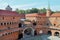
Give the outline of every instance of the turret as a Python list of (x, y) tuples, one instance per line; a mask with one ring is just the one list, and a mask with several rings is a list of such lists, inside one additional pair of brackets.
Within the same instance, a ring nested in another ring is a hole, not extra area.
[(4, 9), (11, 11), (12, 11), (12, 9), (9, 5)]

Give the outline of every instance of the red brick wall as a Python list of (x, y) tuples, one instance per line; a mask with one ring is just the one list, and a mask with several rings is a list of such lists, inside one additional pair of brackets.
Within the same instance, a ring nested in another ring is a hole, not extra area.
[(6, 35), (5, 35), (1, 37), (0, 36), (0, 40), (17, 40), (18, 38), (18, 36), (19, 32), (13, 32), (13, 33)]

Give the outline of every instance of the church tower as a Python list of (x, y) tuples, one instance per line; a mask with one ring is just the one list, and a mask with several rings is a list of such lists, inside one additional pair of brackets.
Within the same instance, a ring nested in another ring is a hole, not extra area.
[(48, 7), (46, 11), (46, 15), (48, 18), (51, 14), (50, 4), (48, 0)]
[(11, 11), (12, 11), (12, 9), (9, 5), (4, 9)]

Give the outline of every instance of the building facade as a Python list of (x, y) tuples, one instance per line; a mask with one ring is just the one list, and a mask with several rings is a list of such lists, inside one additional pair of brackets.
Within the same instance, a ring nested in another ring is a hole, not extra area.
[(12, 9), (8, 6), (9, 7), (5, 10), (0, 10), (0, 40), (17, 40), (25, 37), (29, 37), (37, 35), (45, 34), (55, 36), (60, 36), (60, 13), (59, 12), (55, 13), (52, 13), (50, 9), (49, 10), (48, 8), (46, 13), (38, 13), (24, 14), (19, 14), (16, 12), (9, 9)]

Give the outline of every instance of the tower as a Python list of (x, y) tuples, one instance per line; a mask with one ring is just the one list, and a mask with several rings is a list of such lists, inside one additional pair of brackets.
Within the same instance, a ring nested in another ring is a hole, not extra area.
[(46, 15), (48, 18), (51, 14), (51, 12), (49, 0), (48, 1), (48, 7), (46, 11)]
[(6, 8), (6, 10), (12, 11), (12, 8), (8, 5)]

